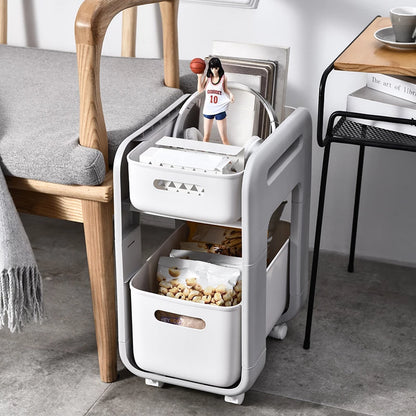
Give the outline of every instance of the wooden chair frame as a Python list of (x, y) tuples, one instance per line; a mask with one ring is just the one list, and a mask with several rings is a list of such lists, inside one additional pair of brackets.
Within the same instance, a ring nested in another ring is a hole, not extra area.
[[(178, 0), (86, 0), (80, 5), (75, 24), (75, 35), (79, 77), (80, 109), (79, 141), (81, 145), (98, 149), (103, 153), (107, 167), (107, 174), (103, 184), (99, 186), (71, 186), (13, 177), (6, 178), (18, 211), (84, 223), (84, 228), (90, 280), (101, 381), (112, 382), (117, 378), (117, 341), (114, 268), (113, 213), (113, 196), (112, 173), (108, 167), (108, 141), (100, 94), (100, 60), (103, 41), (109, 24), (116, 15), (124, 10), (123, 21), (123, 42), (122, 55), (134, 57), (136, 16), (135, 6), (153, 3), (159, 3), (162, 18), (165, 82), (166, 86), (179, 88), (179, 70), (177, 24)], [(7, 0), (0, 0), (0, 43), (7, 43)]]

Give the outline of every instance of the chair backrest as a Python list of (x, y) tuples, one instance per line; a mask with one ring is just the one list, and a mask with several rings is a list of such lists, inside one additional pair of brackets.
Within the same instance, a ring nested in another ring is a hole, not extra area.
[[(140, 5), (155, 3), (155, 0), (84, 0), (78, 12), (75, 24), (75, 34), (77, 53), (79, 76), (80, 104), (80, 144), (100, 150), (103, 154), (108, 168), (108, 144), (100, 94), (100, 85), (99, 80), (101, 51), (104, 38), (107, 29), (114, 16), (123, 10)], [(160, 7), (163, 31), (163, 40), (165, 85), (170, 87), (179, 88), (179, 63), (177, 21), (179, 0), (156, 0)]]
[(7, 0), (0, 0), (0, 44), (6, 44), (7, 42)]
[[(75, 35), (79, 77), (80, 107), (80, 120), (79, 141), (82, 145), (100, 150), (104, 156), (108, 171), (108, 144), (106, 128), (103, 114), (100, 90), (100, 61), (103, 41), (108, 27), (113, 18), (120, 12), (127, 10), (124, 22), (123, 37), (127, 47), (122, 51), (125, 56), (134, 56), (136, 13), (132, 7), (153, 3), (159, 3), (162, 21), (163, 39), (165, 86), (179, 88), (179, 64), (177, 22), (179, 0), (84, 0), (78, 11), (75, 24)], [(7, 0), (0, 0), (0, 43), (7, 43)]]
[(121, 55), (124, 57), (135, 57), (136, 45), (136, 39), (137, 17), (137, 7), (133, 7), (123, 11), (122, 20), (122, 38)]
[[(122, 33), (121, 56), (126, 57), (135, 57), (136, 41), (137, 15), (137, 7), (133, 7), (123, 11), (122, 26)], [(0, 44), (7, 44), (7, 25), (8, 21), (7, 14), (7, 10), (8, 0), (0, 0)]]

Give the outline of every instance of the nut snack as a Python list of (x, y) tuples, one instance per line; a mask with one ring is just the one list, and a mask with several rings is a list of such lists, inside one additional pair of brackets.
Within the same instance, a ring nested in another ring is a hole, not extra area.
[(241, 289), (240, 270), (236, 268), (220, 266), (197, 260), (192, 260), (169, 257), (160, 257), (158, 265), (157, 277), (158, 285), (158, 293), (169, 297), (201, 303), (208, 304), (213, 304), (219, 306), (233, 306), (238, 304), (241, 300)]
[(186, 250), (190, 250), (206, 252), (220, 254), (224, 255), (241, 257), (242, 253), (242, 246), (241, 229), (211, 225), (191, 222), (187, 222), (190, 230), (188, 240), (188, 241), (180, 243), (180, 248)]

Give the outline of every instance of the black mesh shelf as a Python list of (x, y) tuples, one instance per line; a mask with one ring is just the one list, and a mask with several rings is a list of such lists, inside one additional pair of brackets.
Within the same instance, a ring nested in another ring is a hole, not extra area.
[(406, 134), (388, 130), (363, 124), (350, 120), (342, 116), (333, 128), (331, 133), (325, 138), (331, 142), (332, 142), (379, 147), (392, 149), (412, 151), (416, 151), (416, 136)]

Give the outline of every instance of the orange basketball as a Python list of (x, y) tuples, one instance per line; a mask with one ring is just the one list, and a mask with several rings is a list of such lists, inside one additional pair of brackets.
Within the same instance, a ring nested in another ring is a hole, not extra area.
[(191, 71), (195, 73), (196, 74), (200, 74), (204, 72), (205, 68), (205, 62), (203, 59), (199, 58), (195, 58), (191, 61), (190, 66)]

